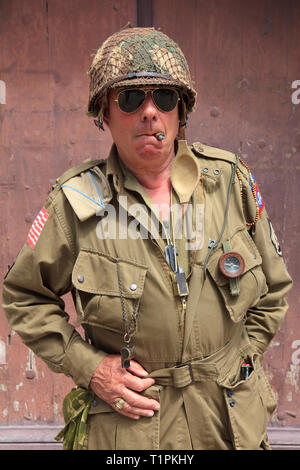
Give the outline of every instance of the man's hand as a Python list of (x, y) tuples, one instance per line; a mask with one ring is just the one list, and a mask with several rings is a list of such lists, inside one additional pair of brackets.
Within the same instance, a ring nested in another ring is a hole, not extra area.
[[(127, 370), (121, 367), (121, 355), (107, 355), (100, 363), (95, 371), (90, 383), (90, 387), (95, 394), (110, 405), (118, 412), (126, 416), (135, 419), (139, 419), (141, 415), (150, 417), (154, 415), (154, 410), (158, 410), (160, 405), (156, 400), (142, 396), (139, 392), (142, 392), (155, 383), (154, 379), (150, 378), (143, 378), (148, 374), (142, 366), (132, 359), (130, 362), (130, 366)], [(126, 402), (121, 410), (114, 405), (121, 397)]]

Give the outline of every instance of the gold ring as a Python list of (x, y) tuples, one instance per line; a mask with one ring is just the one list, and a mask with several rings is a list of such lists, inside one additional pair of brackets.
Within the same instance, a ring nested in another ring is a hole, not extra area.
[(117, 409), (122, 410), (124, 406), (125, 402), (125, 400), (121, 398), (119, 399), (114, 403), (116, 408), (119, 408)]

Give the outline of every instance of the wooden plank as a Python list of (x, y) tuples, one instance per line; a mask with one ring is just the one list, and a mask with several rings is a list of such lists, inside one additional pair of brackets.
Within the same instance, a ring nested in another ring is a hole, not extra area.
[[(20, 450), (58, 450), (62, 449), (62, 443), (58, 443), (54, 441), (54, 437), (62, 428), (58, 426), (26, 426), (0, 426), (0, 450), (11, 450), (15, 449)], [(300, 450), (300, 427), (279, 427), (269, 426), (268, 431), (268, 436), (272, 449), (277, 450)]]
[(152, 0), (137, 0), (136, 5), (136, 25), (140, 27), (146, 27), (153, 26), (153, 9)]

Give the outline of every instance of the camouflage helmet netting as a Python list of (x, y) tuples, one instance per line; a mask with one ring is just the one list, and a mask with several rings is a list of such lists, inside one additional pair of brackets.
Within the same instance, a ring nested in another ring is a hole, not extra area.
[(175, 86), (180, 88), (185, 101), (187, 112), (191, 112), (194, 108), (196, 93), (192, 86), (189, 69), (185, 58), (179, 46), (166, 35), (152, 28), (126, 28), (114, 34), (104, 41), (96, 53), (88, 73), (90, 77), (90, 91), (87, 115), (97, 117), (101, 112), (98, 103), (98, 98), (103, 97), (105, 102), (107, 89), (115, 87), (151, 85), (153, 84)]

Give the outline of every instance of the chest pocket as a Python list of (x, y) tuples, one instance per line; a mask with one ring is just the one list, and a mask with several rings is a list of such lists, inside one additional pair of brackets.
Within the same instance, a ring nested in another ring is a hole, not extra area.
[(134, 306), (138, 311), (140, 302), (143, 292), (145, 279), (147, 270), (147, 266), (127, 260), (121, 258), (117, 259), (106, 254), (88, 250), (81, 250), (74, 266), (72, 277), (72, 283), (75, 288), (76, 298), (76, 304), (79, 322), (95, 326), (99, 326), (112, 331), (120, 332), (124, 331), (123, 312), (121, 305), (122, 300), (127, 318), (127, 322), (130, 322), (133, 309)]
[(239, 322), (246, 313), (249, 308), (255, 306), (258, 302), (261, 296), (265, 295), (268, 290), (266, 279), (261, 266), (262, 262), (261, 256), (255, 244), (246, 229), (241, 229), (230, 239), (231, 251), (238, 252), (243, 258), (245, 262), (244, 272), (240, 277), (240, 292), (238, 296), (233, 296), (230, 292), (229, 279), (221, 273), (219, 266), (219, 260), (223, 252), (222, 247), (218, 248), (211, 258), (207, 267), (210, 274), (216, 284), (225, 304), (225, 306), (233, 322)]

